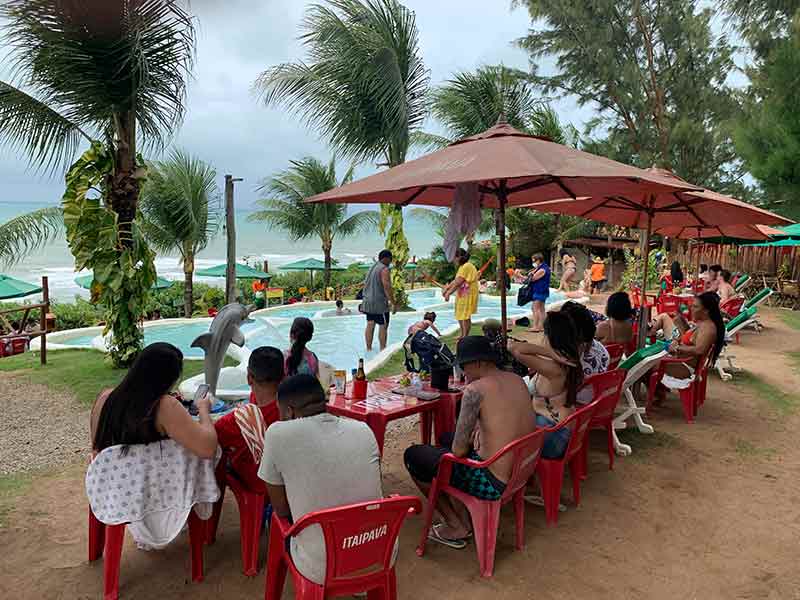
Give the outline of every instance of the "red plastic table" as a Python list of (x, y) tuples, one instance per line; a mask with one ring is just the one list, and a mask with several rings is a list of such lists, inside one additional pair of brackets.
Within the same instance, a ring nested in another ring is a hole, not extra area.
[(436, 400), (427, 401), (392, 393), (399, 385), (396, 378), (388, 378), (369, 382), (367, 397), (364, 401), (352, 398), (352, 384), (348, 384), (345, 394), (332, 394), (328, 404), (328, 413), (365, 422), (374, 433), (381, 456), (383, 451), (386, 427), (390, 421), (420, 414), (420, 430), (423, 443), (431, 443), (431, 418), (433, 421), (437, 436), (446, 431), (454, 430), (455, 421), (455, 407), (461, 393), (446, 393)]

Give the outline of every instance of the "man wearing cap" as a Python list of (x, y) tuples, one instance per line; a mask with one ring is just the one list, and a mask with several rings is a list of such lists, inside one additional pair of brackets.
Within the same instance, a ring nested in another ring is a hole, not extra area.
[[(535, 418), (531, 406), (530, 395), (522, 379), (518, 375), (498, 369), (496, 355), (489, 340), (483, 336), (467, 336), (458, 343), (457, 360), (469, 383), (465, 389), (461, 403), (461, 409), (454, 434), (445, 434), (439, 439), (441, 446), (415, 445), (408, 448), (404, 455), (405, 465), (420, 490), (427, 496), (431, 482), (436, 475), (441, 457), (448, 452), (479, 461), (492, 456), (509, 443), (535, 431)], [(496, 500), (501, 497), (511, 473), (512, 459), (508, 455), (486, 468), (473, 468), (454, 464), (450, 484), (479, 499)], [(464, 548), (472, 529), (468, 513), (461, 503), (448, 496), (441, 495), (436, 508), (445, 521), (431, 528), (430, 539), (457, 549)]]

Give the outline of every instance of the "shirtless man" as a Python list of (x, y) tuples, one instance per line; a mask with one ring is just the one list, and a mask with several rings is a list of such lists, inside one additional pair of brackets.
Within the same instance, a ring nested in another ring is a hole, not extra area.
[(718, 282), (717, 292), (720, 297), (720, 305), (736, 295), (734, 288), (731, 284), (732, 275), (730, 271), (726, 270), (722, 270), (719, 275)]
[(717, 292), (719, 284), (722, 281), (720, 275), (722, 268), (720, 264), (714, 264), (709, 269), (709, 276), (705, 288), (705, 292)]
[[(481, 336), (467, 336), (458, 343), (457, 360), (470, 383), (464, 391), (455, 434), (444, 434), (440, 440), (442, 446), (414, 445), (405, 450), (404, 460), (406, 467), (420, 490), (427, 496), (431, 482), (436, 475), (441, 457), (451, 451), (455, 456), (479, 461), (491, 456), (511, 442), (535, 431), (535, 417), (531, 407), (530, 393), (519, 375), (499, 370), (496, 365), (496, 357), (488, 338)], [(500, 459), (487, 469), (476, 469), (454, 464), (450, 482), (455, 487), (482, 500), (496, 500), (501, 497), (511, 473), (512, 461), (511, 456)], [(436, 508), (444, 521), (431, 529), (430, 539), (457, 549), (464, 548), (472, 527), (466, 507), (449, 496), (441, 495)]]

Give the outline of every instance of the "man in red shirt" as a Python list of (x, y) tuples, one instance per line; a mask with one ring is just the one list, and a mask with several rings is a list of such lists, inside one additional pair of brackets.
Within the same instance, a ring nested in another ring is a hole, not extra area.
[[(247, 381), (251, 388), (250, 405), (240, 407), (218, 420), (215, 425), (219, 443), (228, 458), (227, 465), (250, 491), (266, 493), (266, 487), (257, 474), (263, 448), (263, 437), (267, 427), (280, 418), (276, 400), (278, 387), (284, 377), (284, 357), (282, 352), (274, 347), (265, 346), (256, 349), (251, 353), (248, 364)], [(260, 415), (254, 414), (254, 407), (258, 408)]]

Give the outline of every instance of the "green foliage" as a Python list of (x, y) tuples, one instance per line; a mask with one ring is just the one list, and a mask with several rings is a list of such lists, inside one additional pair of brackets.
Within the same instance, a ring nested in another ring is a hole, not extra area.
[(455, 141), (481, 133), (496, 124), (501, 116), (511, 125), (518, 130), (547, 137), (559, 143), (577, 143), (577, 133), (574, 128), (562, 126), (555, 111), (543, 100), (537, 97), (532, 86), (525, 73), (502, 66), (480, 67), (474, 72), (467, 71), (458, 73), (431, 93), (431, 114), (447, 129), (448, 137), (436, 136), (428, 133), (414, 136), (415, 145), (427, 150), (439, 149)]
[(751, 84), (745, 96), (745, 111), (737, 123), (734, 135), (737, 149), (743, 158), (748, 169), (758, 181), (765, 193), (766, 206), (791, 218), (800, 218), (800, 173), (797, 166), (800, 162), (800, 76), (800, 12), (796, 23), (787, 29), (785, 38), (770, 38), (768, 48), (762, 46), (762, 59), (747, 70)]
[(725, 81), (735, 68), (733, 57), (734, 49), (725, 36), (714, 33), (710, 24), (714, 14), (712, 8), (701, 8), (698, 0), (602, 0), (594, 2), (564, 2), (557, 0), (515, 0), (514, 4), (528, 8), (532, 23), (528, 35), (517, 42), (528, 51), (533, 66), (555, 60), (554, 74), (533, 71), (532, 80), (546, 92), (572, 96), (581, 105), (599, 106), (600, 114), (589, 124), (588, 133), (598, 139), (587, 141), (584, 146), (587, 150), (646, 168), (656, 164), (670, 168), (688, 181), (721, 191), (744, 192), (740, 182), (742, 168), (734, 152), (728, 122), (738, 114), (739, 106)]
[(193, 277), (196, 254), (204, 249), (218, 232), (223, 216), (216, 180), (216, 170), (201, 160), (176, 149), (167, 161), (159, 162), (149, 165), (147, 181), (143, 187), (140, 202), (140, 218), (143, 233), (151, 245), (158, 251), (166, 253), (177, 252), (183, 266), (186, 285), (184, 289), (184, 316), (191, 316), (193, 308)]
[(96, 326), (102, 324), (105, 320), (105, 314), (102, 308), (85, 300), (77, 297), (74, 302), (64, 302), (52, 303), (50, 308), (55, 317), (57, 330), (64, 330)]
[(326, 263), (323, 279), (326, 288), (331, 280), (332, 250), (335, 239), (352, 236), (375, 227), (378, 219), (376, 211), (359, 211), (348, 217), (348, 204), (312, 203), (304, 202), (308, 198), (352, 181), (353, 165), (348, 169), (341, 181), (337, 181), (335, 157), (326, 165), (311, 156), (298, 161), (291, 161), (288, 169), (272, 177), (260, 187), (259, 191), (265, 192), (270, 196), (258, 202), (263, 210), (253, 213), (248, 219), (252, 221), (262, 221), (270, 228), (286, 231), (294, 242), (315, 236), (319, 238)]
[(97, 198), (88, 198), (89, 189), (103, 190), (113, 170), (113, 157), (101, 143), (95, 141), (69, 171), (66, 178), (67, 185), (62, 201), (67, 241), (74, 256), (76, 270), (93, 269), (92, 300), (102, 305), (108, 314), (105, 333), (111, 331), (110, 358), (115, 365), (122, 366), (130, 364), (141, 349), (143, 336), (138, 324), (143, 315), (146, 301), (156, 277), (154, 262), (155, 255), (148, 247), (136, 223), (120, 223), (117, 214)]
[[(633, 287), (641, 287), (643, 276), (643, 259), (626, 248), (623, 251), (626, 267), (620, 280), (619, 289), (623, 291), (628, 291)], [(647, 290), (655, 285), (658, 280), (658, 267), (655, 252), (651, 251), (648, 257)]]
[(18, 216), (0, 224), (0, 265), (11, 265), (17, 263), (30, 253), (42, 247), (57, 237), (63, 230), (63, 219), (61, 207), (47, 207)]
[[(380, 223), (381, 230), (386, 233), (386, 239), (385, 248), (392, 252), (392, 263), (393, 267), (390, 272), (391, 285), (393, 289), (396, 306), (405, 309), (408, 305), (408, 297), (405, 291), (405, 268), (410, 256), (409, 246), (403, 230), (403, 209), (398, 206), (381, 204)], [(388, 219), (392, 220), (387, 233), (386, 228)]]

